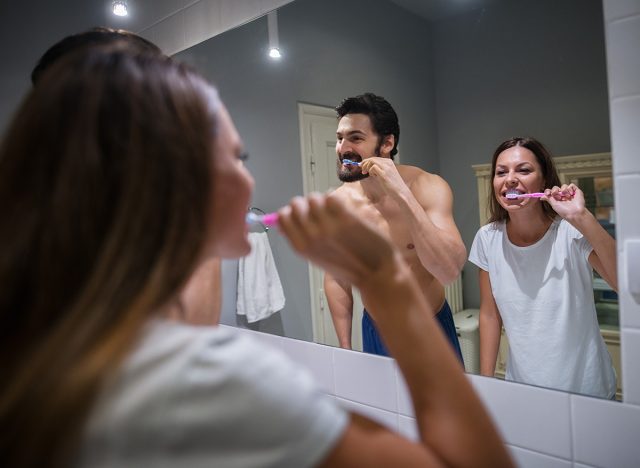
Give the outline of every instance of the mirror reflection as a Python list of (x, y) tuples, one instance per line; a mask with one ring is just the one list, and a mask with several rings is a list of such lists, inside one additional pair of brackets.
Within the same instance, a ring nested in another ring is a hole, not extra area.
[[(298, 0), (277, 10), (279, 44), (282, 56), (277, 62), (268, 58), (269, 30), (266, 16), (179, 53), (176, 57), (193, 63), (217, 85), (235, 120), (251, 157), (247, 164), (257, 180), (253, 207), (270, 213), (299, 193), (336, 188), (341, 184), (336, 175), (336, 107), (344, 98), (370, 92), (386, 98), (398, 114), (401, 134), (396, 161), (439, 176), (450, 186), (453, 196), (453, 219), (468, 253), (478, 230), (488, 219), (487, 196), (491, 187), (490, 164), (493, 152), (500, 142), (516, 135), (533, 136), (542, 142), (555, 158), (562, 183), (576, 182), (584, 194), (586, 206), (606, 230), (613, 233), (616, 212), (612, 199), (608, 105), (601, 1), (477, 1), (448, 10), (438, 2), (335, 0), (320, 2)], [(224, 303), (221, 322), (304, 340), (339, 345), (324, 291), (321, 272), (311, 269), (294, 255), (274, 229), (266, 233), (286, 300), (283, 308), (254, 323), (236, 313), (238, 263), (223, 262)], [(467, 261), (458, 280), (446, 288), (467, 371), (480, 372), (479, 327), (480, 290), (477, 267)], [(600, 330), (618, 373), (618, 397), (622, 377), (619, 370), (619, 334), (617, 330), (617, 295), (596, 271), (593, 290)], [(362, 350), (360, 327), (362, 307), (355, 295), (351, 347)], [(507, 339), (502, 339), (497, 355), (496, 376), (504, 376), (508, 350)]]

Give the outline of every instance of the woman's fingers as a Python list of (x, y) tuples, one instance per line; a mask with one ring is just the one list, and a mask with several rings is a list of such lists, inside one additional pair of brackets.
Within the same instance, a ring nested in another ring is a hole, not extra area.
[(288, 238), (295, 251), (338, 277), (346, 279), (355, 284), (363, 281), (381, 265), (393, 257), (393, 248), (388, 240), (379, 234), (376, 228), (366, 221), (347, 204), (336, 197), (315, 194), (305, 198), (295, 197), (286, 208), (280, 210), (280, 230)]

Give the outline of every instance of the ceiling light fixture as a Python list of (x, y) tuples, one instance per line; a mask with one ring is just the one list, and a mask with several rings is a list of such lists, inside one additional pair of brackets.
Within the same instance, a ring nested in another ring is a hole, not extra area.
[(112, 4), (112, 10), (114, 15), (123, 17), (128, 15), (128, 11), (127, 2), (125, 1), (114, 1)]
[(275, 60), (279, 60), (282, 56), (279, 47), (278, 26), (277, 17), (277, 11), (273, 11), (268, 13), (267, 17), (268, 21), (269, 52), (269, 57)]

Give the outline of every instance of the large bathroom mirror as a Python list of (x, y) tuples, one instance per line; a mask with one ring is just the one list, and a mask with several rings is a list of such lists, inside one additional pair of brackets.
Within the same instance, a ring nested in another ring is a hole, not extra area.
[[(248, 165), (256, 180), (253, 207), (267, 212), (277, 209), (292, 197), (312, 188), (304, 153), (307, 128), (305, 117), (330, 129), (336, 122), (331, 109), (346, 97), (370, 91), (388, 98), (399, 114), (401, 130), (400, 161), (440, 175), (452, 186), (455, 198), (454, 216), (468, 250), (480, 225), (477, 171), (471, 167), (488, 163), (496, 144), (513, 135), (532, 135), (544, 142), (556, 156), (595, 155), (606, 162), (610, 148), (609, 121), (602, 5), (599, 0), (518, 0), (479, 0), (466, 3), (399, 0), (297, 0), (276, 11), (282, 59), (273, 60), (268, 57), (268, 19), (263, 17), (176, 54), (178, 58), (192, 63), (216, 84), (236, 123), (251, 156)], [(299, 260), (274, 229), (268, 235), (286, 300), (283, 310), (252, 324), (236, 313), (237, 262), (224, 262), (223, 323), (310, 341), (323, 336), (322, 323), (330, 323), (327, 309), (318, 311), (322, 306), (321, 284), (310, 288), (310, 268)], [(478, 309), (477, 268), (467, 262), (462, 275), (462, 309)], [(612, 187), (597, 188), (608, 180), (606, 170), (583, 176), (593, 195), (605, 199)], [(620, 354), (616, 318), (607, 314), (606, 330), (613, 335), (612, 355)], [(595, 293), (609, 310), (616, 308), (615, 294), (597, 289)], [(329, 170), (334, 169), (335, 151), (329, 143), (317, 158), (327, 158)], [(316, 316), (309, 312), (312, 303)]]
[[(615, 221), (615, 209), (611, 193), (609, 119), (602, 0), (469, 0), (464, 2), (441, 0), (295, 0), (276, 11), (282, 59), (275, 61), (268, 57), (269, 34), (267, 17), (259, 18), (176, 54), (177, 58), (191, 63), (216, 84), (240, 132), (251, 157), (247, 164), (256, 180), (253, 207), (269, 213), (312, 187), (307, 178), (311, 163), (305, 154), (306, 122), (319, 122), (330, 134), (336, 122), (332, 109), (344, 98), (368, 91), (387, 97), (398, 113), (401, 127), (400, 161), (440, 175), (449, 183), (455, 195), (454, 217), (468, 250), (480, 225), (482, 202), (478, 195), (483, 163), (488, 163), (496, 144), (513, 135), (532, 135), (544, 142), (557, 157), (587, 155), (567, 166), (566, 173), (589, 188), (590, 206), (604, 221)], [(286, 301), (281, 311), (252, 324), (236, 313), (238, 261), (223, 261), (223, 323), (311, 342), (322, 334), (321, 342), (330, 343), (328, 311), (322, 310), (322, 291), (310, 287), (313, 270), (296, 256), (274, 228), (267, 233)], [(81, 11), (53, 36), (33, 33), (34, 54), (24, 55), (18, 47), (11, 47), (10, 63), (21, 63), (20, 79), (3, 78), (4, 126), (12, 106), (29, 86), (27, 77), (35, 59), (55, 39), (95, 24), (103, 24), (103, 15), (90, 11), (89, 2), (73, 2)], [(601, 323), (612, 357), (619, 362), (619, 339), (616, 297), (596, 277), (594, 291), (602, 314)], [(467, 262), (461, 275), (459, 309), (476, 310), (480, 304), (476, 267)], [(52, 20), (43, 8), (30, 19), (30, 28), (39, 32)], [(329, 143), (317, 157), (324, 158), (333, 169), (336, 152)], [(596, 161), (593, 171), (574, 170), (586, 160)], [(16, 31), (5, 27), (7, 45)], [(4, 19), (14, 11), (3, 4)], [(79, 16), (89, 22), (73, 23)], [(110, 25), (136, 29), (134, 25)]]

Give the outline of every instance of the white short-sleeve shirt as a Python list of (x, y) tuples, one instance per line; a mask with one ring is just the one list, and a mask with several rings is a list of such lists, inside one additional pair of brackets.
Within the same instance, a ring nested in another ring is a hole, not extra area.
[(139, 345), (101, 395), (90, 417), (84, 436), (78, 461), (78, 466), (97, 467), (127, 466), (144, 467), (304, 467), (316, 465), (329, 453), (346, 428), (348, 416), (331, 398), (319, 391), (307, 372), (291, 362), (285, 355), (231, 329), (220, 327), (195, 327), (167, 321), (157, 321), (150, 325)]
[(469, 256), (470, 261), (489, 273), (492, 291), (509, 341), (509, 353), (506, 378), (515, 381), (612, 399), (616, 390), (616, 376), (597, 321), (592, 285), (592, 269), (588, 261), (592, 248), (584, 236), (568, 222), (557, 218), (542, 238), (533, 245), (522, 247), (512, 244), (507, 235), (505, 222), (496, 222), (483, 226), (476, 235)]

